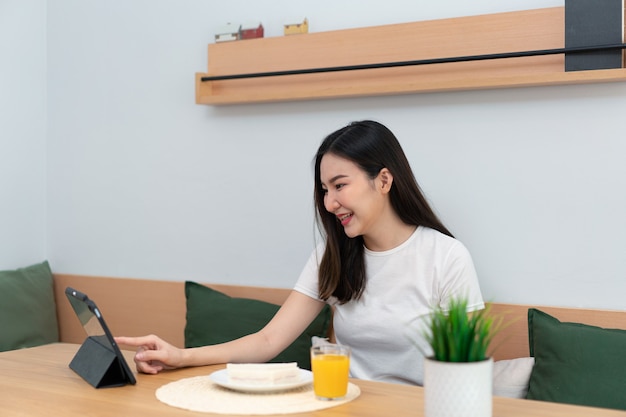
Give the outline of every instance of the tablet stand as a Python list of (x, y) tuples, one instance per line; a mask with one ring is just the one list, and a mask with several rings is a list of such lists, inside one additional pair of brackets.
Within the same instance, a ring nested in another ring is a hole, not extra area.
[(122, 386), (126, 384), (127, 380), (122, 370), (122, 367), (116, 355), (113, 351), (94, 340), (94, 337), (88, 337), (81, 346), (70, 363), (69, 367), (95, 388)]

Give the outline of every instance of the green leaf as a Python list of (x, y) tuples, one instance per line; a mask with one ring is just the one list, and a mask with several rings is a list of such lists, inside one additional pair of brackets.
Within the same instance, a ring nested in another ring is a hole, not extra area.
[(429, 331), (423, 336), (432, 348), (434, 358), (439, 361), (454, 362), (471, 362), (485, 360), (489, 346), (495, 334), (500, 327), (501, 319), (496, 321), (493, 317), (489, 316), (489, 308), (475, 312), (467, 312), (468, 300), (460, 297), (451, 299), (446, 312), (439, 307), (435, 308), (430, 316)]

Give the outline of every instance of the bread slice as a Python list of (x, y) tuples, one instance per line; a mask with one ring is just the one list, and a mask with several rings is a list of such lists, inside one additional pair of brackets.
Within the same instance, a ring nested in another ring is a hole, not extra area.
[(300, 378), (300, 371), (295, 361), (290, 363), (271, 363), (235, 364), (231, 363), (227, 364), (227, 371), (229, 382), (245, 385), (255, 385), (269, 386), (282, 385), (299, 382)]

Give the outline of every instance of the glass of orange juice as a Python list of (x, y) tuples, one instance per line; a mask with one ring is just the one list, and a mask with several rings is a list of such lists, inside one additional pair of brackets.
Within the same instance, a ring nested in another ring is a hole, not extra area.
[(321, 400), (328, 400), (341, 399), (345, 397), (348, 389), (349, 366), (350, 360), (350, 348), (346, 346), (334, 344), (327, 344), (323, 345), (311, 347), (311, 362), (313, 377), (313, 386), (316, 397)]

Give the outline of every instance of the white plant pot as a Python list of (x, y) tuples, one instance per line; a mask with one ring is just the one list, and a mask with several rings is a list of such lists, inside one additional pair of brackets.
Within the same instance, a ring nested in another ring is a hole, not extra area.
[(424, 395), (425, 417), (492, 417), (492, 396), (493, 362), (492, 358), (479, 362), (457, 363), (437, 361), (426, 357), (424, 365)]

